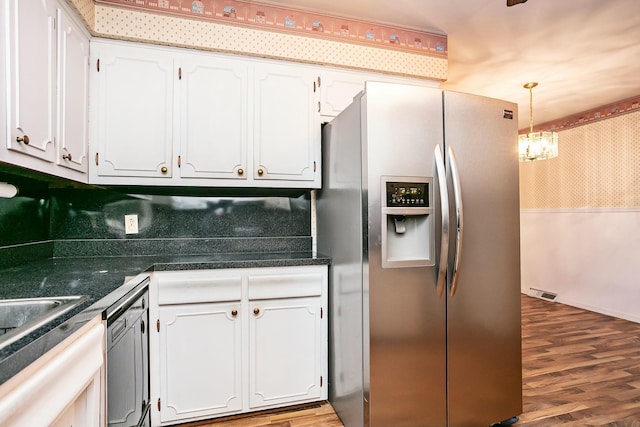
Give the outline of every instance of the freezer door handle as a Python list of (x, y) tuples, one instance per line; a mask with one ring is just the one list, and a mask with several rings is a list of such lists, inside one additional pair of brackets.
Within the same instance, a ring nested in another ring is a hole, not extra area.
[(450, 294), (453, 298), (457, 290), (458, 281), (464, 230), (463, 211), (463, 206), (459, 170), (454, 148), (450, 146), (448, 148), (448, 156), (449, 170), (451, 174), (454, 195), (456, 226), (456, 241), (455, 254), (451, 284)]
[(434, 152), (435, 156), (435, 162), (439, 188), (440, 198), (442, 227), (440, 247), (440, 257), (438, 269), (438, 273), (436, 291), (439, 297), (443, 295), (445, 286), (448, 261), (449, 241), (449, 203), (448, 198), (447, 185), (443, 155), (440, 145), (436, 145)]

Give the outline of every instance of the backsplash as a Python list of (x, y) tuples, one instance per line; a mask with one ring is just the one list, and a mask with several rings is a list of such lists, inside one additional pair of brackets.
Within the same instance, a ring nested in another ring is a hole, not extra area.
[(49, 198), (26, 196), (19, 195), (10, 199), (0, 198), (0, 247), (5, 247), (26, 244), (48, 240), (49, 228)]
[[(177, 254), (203, 254), (223, 252), (281, 252), (306, 251), (311, 249), (311, 209), (308, 193), (297, 196), (212, 196), (217, 190), (206, 189), (207, 195), (188, 195), (158, 194), (131, 194), (110, 189), (94, 188), (44, 188), (32, 194), (22, 190), (38, 187), (38, 182), (21, 182), (19, 195), (11, 199), (0, 199), (0, 269), (29, 259), (50, 257)], [(124, 215), (138, 215), (138, 234), (125, 234)]]
[[(190, 254), (202, 254), (224, 252), (277, 252), (311, 250), (310, 203), (306, 194), (298, 197), (227, 197), (127, 194), (104, 190), (66, 190), (53, 192), (52, 197), (51, 236), (54, 243), (54, 256), (64, 257), (76, 255), (79, 250), (86, 256), (113, 255)], [(138, 234), (125, 234), (125, 215), (137, 215)]]
[(0, 182), (9, 182), (17, 186), (19, 190), (18, 195), (12, 198), (0, 198), (0, 268), (4, 268), (34, 257), (40, 258), (51, 256), (52, 246), (49, 240), (50, 208), (50, 200), (48, 196), (47, 185), (39, 182), (34, 182), (24, 177), (5, 174), (3, 169), (0, 173)]

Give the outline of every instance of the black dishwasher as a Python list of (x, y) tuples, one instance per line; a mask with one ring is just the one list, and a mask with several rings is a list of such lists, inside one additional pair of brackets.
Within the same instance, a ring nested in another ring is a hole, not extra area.
[(107, 385), (107, 422), (109, 427), (131, 427), (150, 426), (149, 379), (148, 334), (148, 290), (145, 282), (133, 295), (126, 297), (107, 319)]

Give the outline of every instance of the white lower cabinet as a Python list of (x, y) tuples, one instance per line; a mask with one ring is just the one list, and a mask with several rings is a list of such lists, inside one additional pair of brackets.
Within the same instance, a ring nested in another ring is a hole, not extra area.
[(327, 399), (327, 320), (326, 316), (327, 292), (327, 266), (322, 266), (227, 269), (154, 273), (150, 290), (150, 316), (156, 323), (156, 333), (150, 334), (152, 425), (167, 425)]
[(103, 372), (105, 348), (105, 326), (98, 316), (30, 365), (0, 386), (0, 425), (4, 427), (47, 426), (62, 427), (100, 427), (104, 425), (103, 408), (104, 391)]
[(160, 377), (161, 421), (167, 422), (198, 417), (237, 412), (242, 409), (241, 344), (241, 323), (238, 317), (239, 301), (236, 303), (217, 303), (161, 306), (159, 310)]
[(251, 409), (261, 409), (265, 407), (299, 401), (307, 401), (321, 398), (323, 384), (322, 359), (322, 324), (323, 318), (322, 307), (319, 298), (292, 298), (251, 302), (249, 309), (250, 313), (249, 332), (250, 346), (252, 350), (250, 354), (249, 384), (250, 388), (249, 405)]

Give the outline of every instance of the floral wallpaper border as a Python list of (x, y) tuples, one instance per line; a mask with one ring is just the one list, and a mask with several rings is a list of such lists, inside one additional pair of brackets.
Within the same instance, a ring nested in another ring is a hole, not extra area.
[[(558, 131), (571, 128), (601, 120), (611, 118), (623, 114), (636, 111), (640, 111), (640, 94), (633, 97), (613, 103), (604, 105), (593, 109), (582, 112), (549, 122), (534, 126), (534, 131)], [(521, 131), (528, 131), (528, 128)]]
[(404, 29), (327, 15), (239, 0), (121, 0), (95, 0), (96, 4), (112, 5), (192, 18), (263, 29), (281, 31), (301, 35), (305, 35), (344, 42), (362, 44), (391, 49), (408, 51), (415, 53), (437, 56), (446, 58), (448, 54), (447, 40), (446, 36)]

